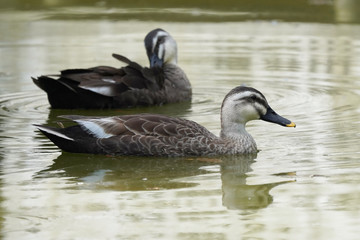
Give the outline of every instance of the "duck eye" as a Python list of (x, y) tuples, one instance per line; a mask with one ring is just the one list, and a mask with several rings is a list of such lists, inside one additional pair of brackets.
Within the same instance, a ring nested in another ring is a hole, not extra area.
[(251, 95), (250, 97), (254, 102), (257, 98), (256, 95)]
[(158, 40), (159, 45), (160, 44), (165, 42), (165, 37), (159, 37)]

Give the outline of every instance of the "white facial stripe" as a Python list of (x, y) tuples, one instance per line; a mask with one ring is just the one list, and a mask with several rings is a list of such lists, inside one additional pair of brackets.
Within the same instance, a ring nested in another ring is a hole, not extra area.
[(235, 102), (241, 99), (243, 99), (247, 97), (250, 97), (251, 95), (255, 95), (259, 98), (261, 99), (263, 98), (260, 94), (250, 91), (247, 91), (238, 93), (232, 95), (227, 98), (227, 101)]
[(162, 43), (160, 46), (159, 44), (158, 55), (159, 59), (163, 59), (164, 55), (164, 47)]
[(75, 140), (59, 132), (51, 130), (51, 129), (40, 127), (42, 126), (37, 126), (37, 128), (43, 131), (59, 137), (65, 139), (72, 141), (73, 141)]
[(266, 100), (259, 94), (260, 93), (250, 91), (246, 91), (244, 92), (243, 92), (233, 95), (234, 96), (234, 100), (242, 99), (243, 98), (250, 97), (252, 95), (256, 95), (257, 97), (257, 98)]
[(257, 102), (255, 102), (255, 107), (258, 111), (262, 111), (260, 112), (263, 116), (265, 114), (267, 110), (264, 105)]
[(163, 31), (159, 31), (156, 35), (156, 37), (154, 38), (158, 39), (160, 37), (164, 36), (168, 36), (168, 33), (167, 33)]
[(152, 48), (151, 50), (153, 53), (156, 46), (156, 43), (158, 38), (157, 35), (152, 39)]
[(169, 36), (167, 35), (169, 34), (163, 31), (159, 31), (155, 36), (152, 41), (153, 41), (152, 44), (152, 52), (154, 52), (154, 48), (156, 47), (156, 43), (157, 43), (159, 37), (165, 36)]
[(240, 95), (242, 94), (234, 94), (236, 95), (232, 95), (228, 97), (227, 96), (226, 102), (236, 103), (234, 102), (239, 99), (240, 99)]
[(240, 103), (242, 106), (243, 110), (245, 110), (245, 108), (252, 106), (251, 108), (254, 109), (260, 113), (258, 114), (265, 114), (267, 110), (265, 106), (260, 102), (256, 101), (252, 103), (248, 102), (241, 103), (244, 99), (253, 95), (256, 95), (257, 98), (263, 100), (265, 103), (266, 101), (262, 95), (256, 92), (250, 91), (244, 91), (228, 96), (230, 97), (227, 97), (225, 105), (230, 108)]
[[(106, 133), (104, 130), (104, 128), (102, 126), (95, 122), (84, 120), (76, 120), (76, 122), (82, 126), (87, 132), (93, 135), (98, 138), (106, 138), (114, 136), (114, 135)], [(105, 118), (101, 120), (103, 121), (101, 122), (108, 121), (114, 122), (110, 119), (108, 119)]]

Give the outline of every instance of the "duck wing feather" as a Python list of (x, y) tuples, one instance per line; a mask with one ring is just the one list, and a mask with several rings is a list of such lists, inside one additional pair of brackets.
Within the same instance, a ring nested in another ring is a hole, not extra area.
[[(120, 60), (128, 65), (120, 68), (116, 68), (108, 66), (101, 66), (85, 69), (69, 69), (60, 71), (59, 75), (40, 76), (39, 78), (32, 78), (35, 84), (48, 93), (55, 94), (53, 93), (57, 88), (53, 88), (54, 85), (62, 85), (65, 87), (62, 91), (72, 91), (73, 93), (79, 93), (84, 94), (83, 90), (88, 91), (107, 97), (115, 97), (132, 90), (158, 91), (164, 88), (164, 72), (159, 68), (152, 69), (141, 66), (135, 62), (131, 61), (125, 57), (120, 55), (114, 54)], [(58, 76), (56, 80), (51, 77)], [(51, 83), (55, 81), (59, 83)]]
[(217, 137), (202, 126), (192, 121), (184, 119), (170, 117), (154, 114), (137, 114), (135, 115), (129, 115), (113, 117), (90, 117), (74, 115), (66, 115), (61, 117), (75, 121), (83, 130), (88, 135), (92, 137), (90, 142), (96, 142), (97, 149), (88, 151), (102, 152), (108, 154), (154, 156), (173, 156), (200, 155), (210, 151), (208, 145), (218, 141)]
[(164, 86), (164, 79), (163, 72), (158, 69), (153, 70), (148, 68), (142, 67), (133, 61), (132, 64), (121, 68), (116, 68), (105, 66), (100, 66), (87, 69), (73, 69), (61, 71), (59, 81), (64, 82), (77, 82), (79, 88), (91, 91), (105, 96), (112, 97), (118, 96), (127, 91), (134, 89), (146, 89), (152, 91), (156, 91), (162, 89)]
[[(98, 138), (105, 138), (101, 136), (113, 136), (136, 135), (146, 136), (167, 137), (175, 137), (179, 138), (186, 137), (207, 136), (211, 138), (216, 138), (216, 136), (210, 132), (204, 127), (192, 121), (184, 119), (171, 117), (155, 114), (136, 114), (132, 115), (128, 115), (111, 117), (91, 117), (75, 115), (64, 115), (60, 117), (72, 120), (79, 124), (84, 130)], [(97, 134), (100, 132), (104, 133), (105, 135)]]

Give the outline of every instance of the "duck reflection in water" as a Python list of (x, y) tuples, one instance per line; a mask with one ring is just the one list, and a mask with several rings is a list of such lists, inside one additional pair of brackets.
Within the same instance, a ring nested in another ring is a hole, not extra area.
[(96, 190), (129, 191), (147, 191), (166, 190), (184, 188), (195, 188), (199, 183), (196, 179), (188, 178), (210, 173), (207, 167), (216, 166), (220, 166), (221, 179), (222, 183), (222, 205), (229, 209), (257, 209), (264, 208), (273, 202), (273, 198), (268, 191), (281, 184), (292, 182), (293, 181), (283, 181), (275, 183), (252, 185), (247, 184), (246, 180), (248, 176), (247, 173), (252, 171), (251, 166), (255, 161), (257, 154), (238, 156), (230, 156), (217, 158), (213, 157), (205, 158), (152, 158), (130, 157), (109, 157), (97, 155), (62, 153), (47, 169), (43, 170), (37, 174), (36, 178), (41, 178), (58, 177), (70, 179), (76, 183), (75, 188), (83, 188)]
[(59, 109), (49, 108), (49, 113), (47, 118), (44, 124), (49, 125), (53, 125), (58, 126), (59, 122), (59, 115), (74, 114), (88, 115), (97, 116), (105, 116), (103, 115), (109, 116), (129, 114), (135, 114), (140, 112), (143, 113), (152, 113), (159, 114), (168, 115), (176, 117), (184, 117), (191, 109), (191, 102), (181, 102), (179, 103), (171, 103), (164, 105), (160, 106), (154, 105), (156, 106), (143, 106), (145, 107), (140, 106), (135, 108), (115, 109), (104, 109), (100, 111), (96, 109)]
[(282, 184), (293, 182), (293, 180), (282, 181), (273, 183), (259, 184), (251, 185), (247, 183), (248, 173), (253, 171), (250, 166), (255, 162), (256, 155), (251, 156), (239, 156), (235, 157), (233, 156), (223, 159), (223, 163), (221, 165), (222, 194), (223, 205), (230, 209), (258, 209), (266, 207), (273, 202), (273, 198), (269, 192), (275, 187)]

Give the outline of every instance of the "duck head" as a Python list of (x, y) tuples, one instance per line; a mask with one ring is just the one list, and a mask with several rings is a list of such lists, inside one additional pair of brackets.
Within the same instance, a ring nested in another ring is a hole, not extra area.
[(144, 40), (145, 46), (150, 64), (150, 67), (161, 67), (165, 64), (169, 63), (173, 64), (177, 64), (177, 46), (176, 41), (172, 38), (170, 34), (163, 30), (159, 28), (149, 32), (146, 36)]
[(255, 89), (250, 87), (240, 86), (231, 90), (226, 96), (222, 104), (221, 113), (222, 132), (226, 135), (237, 134), (233, 132), (238, 132), (240, 133), (245, 131), (245, 126), (248, 121), (260, 119), (265, 121), (274, 123), (282, 126), (289, 127), (295, 127), (296, 124), (285, 118), (277, 114), (269, 105), (265, 97), (262, 93)]

